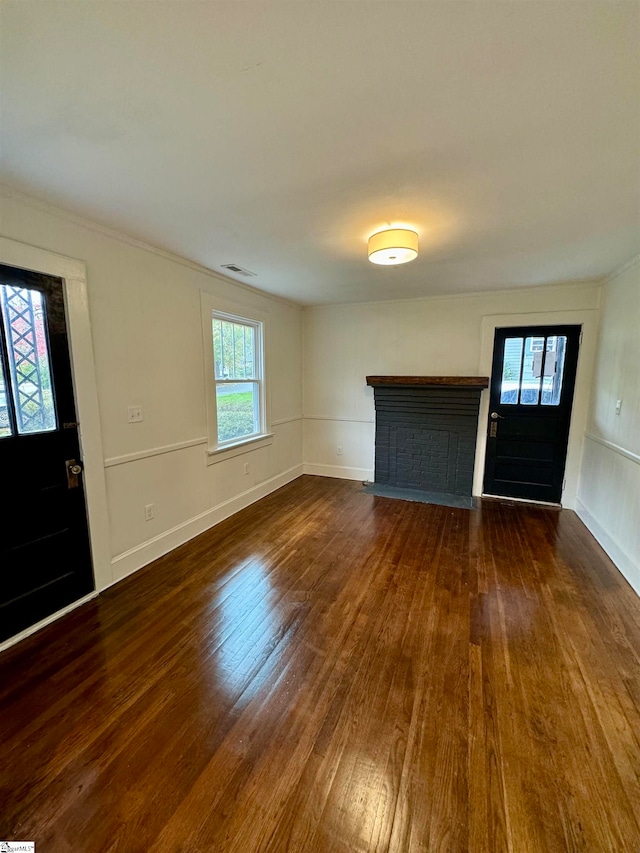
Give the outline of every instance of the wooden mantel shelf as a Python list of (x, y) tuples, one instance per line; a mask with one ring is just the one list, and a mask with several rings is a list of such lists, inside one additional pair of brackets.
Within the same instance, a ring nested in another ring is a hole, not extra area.
[(450, 387), (462, 387), (487, 388), (489, 385), (489, 377), (469, 376), (367, 376), (366, 381), (368, 386), (427, 386)]

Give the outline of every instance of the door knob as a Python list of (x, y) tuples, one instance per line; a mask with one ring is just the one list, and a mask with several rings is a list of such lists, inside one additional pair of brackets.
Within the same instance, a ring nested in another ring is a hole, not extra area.
[(66, 460), (65, 465), (67, 477), (68, 489), (77, 488), (79, 484), (78, 479), (78, 475), (82, 472), (83, 468), (82, 463), (75, 460), (74, 458), (70, 460)]
[(504, 419), (504, 416), (501, 415), (496, 412), (491, 412), (490, 416), (492, 420), (503, 419)]

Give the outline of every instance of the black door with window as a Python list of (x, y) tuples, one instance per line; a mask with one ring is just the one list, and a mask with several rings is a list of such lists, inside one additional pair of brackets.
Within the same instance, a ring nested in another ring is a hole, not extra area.
[(560, 503), (562, 492), (581, 329), (572, 325), (497, 329), (495, 335), (491, 384), (484, 487), (484, 494), (556, 503)]
[(62, 281), (56, 278), (0, 265), (0, 474), (2, 482), (0, 505), (0, 640), (8, 638), (89, 593), (94, 586), (67, 331)]

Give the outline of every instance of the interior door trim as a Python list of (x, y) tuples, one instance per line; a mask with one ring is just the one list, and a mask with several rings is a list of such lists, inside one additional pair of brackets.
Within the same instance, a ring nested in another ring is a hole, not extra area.
[[(85, 492), (96, 592), (112, 584), (112, 568), (111, 564), (107, 498), (102, 437), (99, 413), (91, 328), (89, 312), (86, 267), (84, 262), (0, 236), (0, 263), (49, 275), (63, 279), (64, 298), (76, 404), (79, 423), (79, 436), (84, 467)], [(27, 632), (38, 630), (43, 624), (38, 623)]]
[[(566, 483), (562, 499), (562, 507), (575, 509), (584, 436), (587, 431), (591, 380), (594, 368), (597, 338), (599, 287), (596, 283), (590, 289), (585, 286), (580, 288), (582, 295), (573, 297), (577, 303), (579, 297), (583, 307), (572, 310), (549, 311), (526, 314), (502, 314), (486, 315), (482, 318), (481, 337), (481, 348), (478, 375), (491, 375), (495, 329), (502, 327), (513, 327), (555, 325), (582, 325), (583, 337), (579, 354), (565, 472)], [(484, 390), (481, 396), (474, 474), (473, 496), (482, 496), (486, 453), (486, 426), (489, 413), (489, 390)], [(557, 292), (570, 293), (572, 289), (577, 295), (579, 287), (558, 288)], [(545, 288), (551, 301), (554, 288)]]

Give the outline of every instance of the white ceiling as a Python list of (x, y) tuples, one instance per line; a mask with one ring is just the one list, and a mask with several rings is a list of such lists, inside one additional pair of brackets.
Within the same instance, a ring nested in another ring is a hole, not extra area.
[[(497, 289), (603, 276), (640, 250), (640, 6), (639, 2), (539, 0), (410, 0), (305, 0), (264, 2), (189, 0), (4, 0), (1, 13), (2, 181), (12, 187), (219, 271), (222, 264), (235, 263), (258, 274), (237, 280), (305, 304), (373, 300)], [(375, 267), (365, 258), (368, 235), (389, 225), (409, 225), (421, 234), (418, 260), (398, 268)]]

